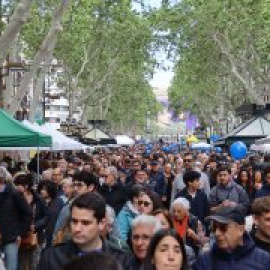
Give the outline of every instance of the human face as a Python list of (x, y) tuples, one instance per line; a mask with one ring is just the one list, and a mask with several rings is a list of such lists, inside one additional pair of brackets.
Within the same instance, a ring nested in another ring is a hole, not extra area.
[(135, 177), (135, 182), (139, 184), (143, 184), (147, 181), (148, 177), (147, 173), (144, 171), (137, 171)]
[(188, 212), (186, 208), (185, 208), (181, 205), (174, 205), (173, 208), (173, 217), (178, 221), (182, 221), (188, 214)]
[(143, 194), (139, 200), (138, 201), (138, 209), (141, 214), (144, 214), (149, 215), (153, 210), (153, 203), (150, 198), (147, 194)]
[(94, 216), (94, 212), (91, 210), (85, 209), (83, 208), (73, 207), (71, 213), (71, 222), (70, 220), (71, 235), (73, 242), (78, 246), (80, 250), (85, 251), (90, 249), (88, 248), (95, 246), (95, 243), (99, 242), (100, 237), (99, 232), (104, 229), (105, 222), (104, 221), (98, 222), (96, 218)]
[(132, 233), (132, 238), (131, 236), (132, 243), (132, 247), (134, 255), (140, 260), (144, 260), (146, 256), (150, 241), (154, 233), (154, 227), (152, 226), (147, 225), (143, 224), (138, 224), (137, 226), (133, 228)]
[(191, 155), (186, 155), (188, 156), (185, 156), (183, 160), (184, 167), (187, 171), (188, 170), (192, 169), (193, 165), (193, 159)]
[(63, 175), (60, 169), (61, 168), (56, 168), (58, 169), (54, 169), (52, 175), (52, 179), (55, 184), (59, 184), (63, 178)]
[(254, 182), (257, 183), (261, 183), (262, 181), (262, 175), (260, 171), (256, 171), (254, 174)]
[(155, 165), (152, 165), (152, 171), (157, 172), (159, 170), (160, 166), (159, 164)]
[(246, 171), (242, 171), (240, 175), (240, 179), (241, 183), (246, 183), (248, 180), (248, 172)]
[(101, 176), (102, 177), (104, 178), (105, 183), (107, 186), (111, 186), (115, 183), (115, 179), (113, 175), (109, 172), (111, 171), (105, 169), (105, 170), (102, 171)]
[(261, 240), (266, 240), (264, 241), (269, 242), (270, 240), (270, 212), (266, 212), (264, 213), (263, 213), (259, 216), (254, 216), (254, 222), (257, 228), (256, 233)]
[(230, 179), (230, 176), (228, 171), (220, 171), (217, 176), (218, 183), (224, 186), (225, 186), (229, 183)]
[(23, 185), (16, 185), (16, 189), (23, 193), (27, 190), (26, 189)]
[(65, 183), (64, 185), (63, 183), (62, 189), (65, 195), (69, 198), (71, 198), (74, 190), (74, 188), (73, 184), (71, 184)]
[(154, 216), (159, 220), (161, 224), (163, 229), (170, 229), (170, 225), (168, 221), (164, 215), (163, 213), (160, 213)]
[(190, 182), (190, 187), (194, 190), (198, 190), (200, 187), (200, 183), (199, 179), (195, 179), (194, 181)]
[(76, 181), (76, 179), (73, 183), (74, 187), (74, 190), (76, 195), (80, 195), (85, 193), (88, 192), (88, 187), (85, 183), (81, 181)]
[(183, 256), (180, 245), (174, 237), (170, 236), (166, 236), (158, 244), (154, 253), (153, 259), (152, 261), (155, 266), (155, 270), (180, 270), (183, 262)]
[(219, 223), (214, 221), (212, 225), (213, 232), (215, 236), (217, 245), (222, 249), (227, 250), (233, 250), (237, 247), (243, 244), (243, 235), (245, 230), (245, 226), (244, 225), (240, 225), (234, 222), (232, 222), (228, 224)]

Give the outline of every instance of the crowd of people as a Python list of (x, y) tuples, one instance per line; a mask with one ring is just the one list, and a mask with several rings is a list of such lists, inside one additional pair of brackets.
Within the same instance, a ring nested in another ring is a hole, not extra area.
[(90, 269), (171, 270), (254, 269), (262, 270), (270, 269), (270, 157), (266, 155), (251, 155), (241, 160), (233, 160), (228, 153), (191, 151), (187, 148), (172, 153), (164, 152), (161, 144), (155, 143), (150, 154), (145, 145), (121, 148), (101, 149), (91, 154), (68, 152), (54, 154), (45, 152), (35, 157), (27, 164), (5, 157), (0, 164), (0, 270), (63, 270)]

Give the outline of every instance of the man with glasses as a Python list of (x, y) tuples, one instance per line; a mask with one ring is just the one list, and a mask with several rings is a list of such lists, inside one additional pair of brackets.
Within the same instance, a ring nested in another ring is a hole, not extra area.
[(118, 173), (116, 167), (112, 166), (109, 166), (101, 171), (101, 177), (103, 177), (104, 181), (103, 185), (99, 187), (99, 192), (103, 197), (108, 205), (110, 205), (114, 210), (116, 214), (117, 215), (120, 211), (126, 202), (127, 201), (126, 190), (122, 183), (118, 180)]
[(185, 184), (183, 180), (183, 175), (186, 171), (190, 171), (192, 170), (194, 165), (194, 161), (193, 157), (191, 153), (185, 153), (183, 161), (183, 168), (182, 172), (177, 175), (173, 183), (171, 201), (173, 202), (177, 193), (181, 192), (185, 187)]
[(230, 207), (230, 206), (221, 208), (213, 215), (208, 218), (212, 223), (212, 230), (215, 238), (215, 242), (210, 250), (210, 251), (200, 254), (193, 268), (195, 270), (211, 270), (215, 269), (222, 270), (255, 270), (253, 269), (261, 270), (265, 270), (269, 269), (270, 263), (270, 255), (264, 251), (256, 247), (255, 244), (251, 238), (245, 231), (245, 210), (242, 206)]

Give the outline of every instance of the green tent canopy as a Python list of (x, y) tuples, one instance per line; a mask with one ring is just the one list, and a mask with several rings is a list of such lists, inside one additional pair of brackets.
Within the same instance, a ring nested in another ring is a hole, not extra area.
[(44, 147), (51, 147), (52, 143), (52, 137), (47, 135), (42, 134), (30, 129), (18, 121), (2, 110), (0, 109), (0, 149), (7, 148), (22, 148), (37, 147), (35, 148)]

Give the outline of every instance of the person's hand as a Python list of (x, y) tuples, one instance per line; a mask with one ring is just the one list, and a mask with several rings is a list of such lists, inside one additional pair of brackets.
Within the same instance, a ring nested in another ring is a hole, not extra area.
[(186, 237), (187, 236), (193, 239), (194, 240), (198, 241), (198, 236), (197, 235), (192, 229), (188, 228), (186, 233)]
[(228, 200), (226, 200), (222, 202), (222, 206), (226, 207), (229, 206), (230, 206), (230, 201)]

